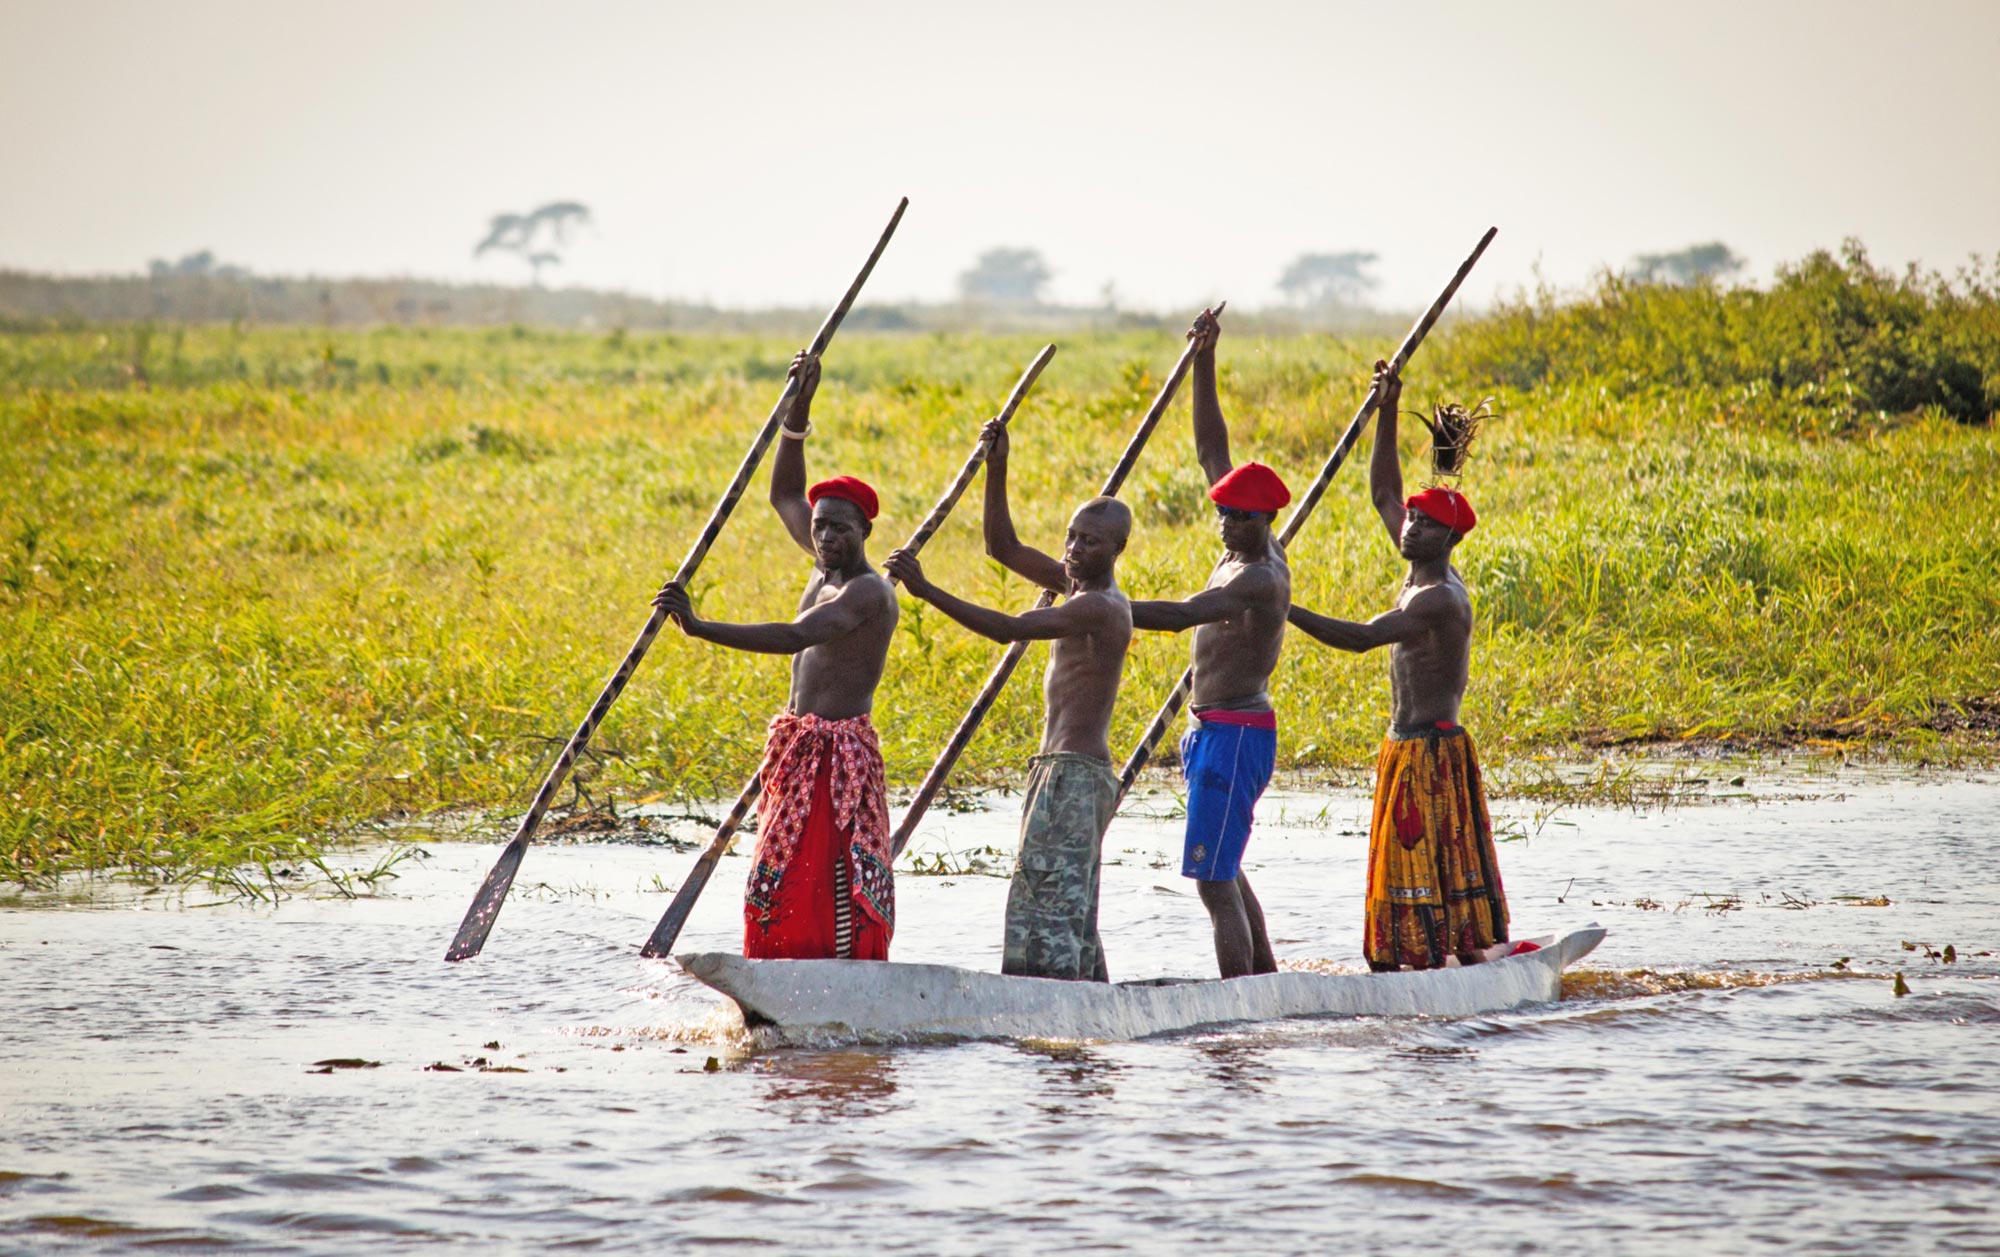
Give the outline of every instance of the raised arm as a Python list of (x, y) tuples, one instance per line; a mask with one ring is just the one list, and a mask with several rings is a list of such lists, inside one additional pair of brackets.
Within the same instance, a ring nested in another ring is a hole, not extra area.
[[(1377, 360), (1374, 381), (1379, 398), (1369, 475), (1371, 499), (1393, 543), (1399, 544), (1406, 512), (1397, 441), (1398, 431), (1398, 409), (1401, 386), (1399, 374), (1390, 371), (1387, 361)], [(1345, 647), (1349, 649), (1366, 649), (1366, 647)]]
[(915, 556), (899, 548), (883, 564), (891, 577), (902, 582), (910, 594), (932, 605), (969, 630), (999, 642), (1051, 640), (1115, 629), (1118, 618), (1124, 614), (1122, 601), (1102, 593), (1084, 593), (1053, 607), (1032, 609), (1018, 616), (974, 604), (941, 590), (929, 581)]
[(1020, 540), (1012, 522), (1007, 493), (1008, 437), (1007, 426), (997, 418), (988, 422), (984, 433), (991, 439), (985, 466), (983, 533), (987, 553), (1004, 566), (1040, 586), (1058, 593), (1068, 592), (1067, 574), (1058, 560)]
[(1219, 402), (1215, 353), (1220, 331), (1218, 314), (1214, 309), (1204, 309), (1190, 328), (1186, 338), (1197, 347), (1192, 364), (1191, 407), (1197, 458), (1210, 485), (1219, 480), (1233, 468), (1226, 425)]
[(663, 608), (688, 636), (734, 649), (751, 652), (790, 655), (851, 634), (883, 610), (887, 590), (879, 578), (863, 577), (849, 581), (833, 599), (814, 605), (789, 622), (741, 624), (704, 620), (694, 614), (686, 588), (669, 581), (655, 597), (654, 606)]
[(1461, 605), (1443, 588), (1421, 591), (1402, 608), (1380, 614), (1365, 622), (1346, 621), (1314, 612), (1293, 603), (1288, 614), (1290, 624), (1325, 645), (1350, 652), (1362, 652), (1382, 646), (1412, 642), (1451, 625), (1452, 620), (1461, 615)]
[(1205, 590), (1185, 600), (1135, 600), (1130, 603), (1134, 629), (1180, 632), (1200, 625), (1222, 621), (1248, 611), (1269, 597), (1275, 578), (1268, 569), (1254, 568), (1243, 572), (1224, 586)]
[(816, 556), (811, 529), (811, 507), (805, 495), (807, 480), (804, 453), (805, 436), (811, 432), (810, 407), (820, 376), (820, 360), (802, 350), (792, 361), (787, 376), (799, 378), (799, 388), (780, 432), (777, 451), (773, 460), (770, 487), (770, 502), (796, 543), (809, 554)]

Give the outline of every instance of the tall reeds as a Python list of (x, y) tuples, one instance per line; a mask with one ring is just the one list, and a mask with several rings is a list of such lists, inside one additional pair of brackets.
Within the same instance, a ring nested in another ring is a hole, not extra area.
[[(0, 334), (0, 879), (39, 882), (66, 870), (123, 867), (162, 877), (298, 859), (366, 820), (443, 808), (519, 806), (551, 744), (589, 701), (731, 465), (794, 346), (759, 338), (419, 329), (351, 332), (207, 326), (136, 354), (131, 327)], [(1602, 738), (1806, 737), (1831, 728), (1922, 743), (1939, 716), (2000, 691), (1999, 447), (1990, 424), (1960, 422), (1956, 375), (1898, 393), (1849, 349), (1844, 368), (1862, 400), (1830, 407), (1824, 376), (1768, 369), (1784, 325), (1757, 323), (1734, 351), (1716, 329), (1751, 314), (1734, 293), (1618, 289), (1575, 307), (1529, 303), (1457, 327), (1410, 376), (1407, 404), (1502, 395), (1464, 482), (1483, 523), (1459, 554), (1480, 618), (1467, 718), (1495, 759)], [(889, 535), (918, 518), (1036, 343), (1027, 337), (849, 337), (828, 360), (809, 456), (814, 473), (854, 472), (883, 489)], [(718, 796), (751, 770), (765, 720), (786, 692), (783, 662), (664, 638), (601, 733), (593, 794)], [(1074, 338), (1014, 426), (1016, 516), (1026, 537), (1050, 545), (1180, 346), (1171, 332)], [(1373, 343), (1226, 339), (1222, 386), (1239, 453), (1307, 477), (1366, 385)], [(908, 603), (879, 701), (892, 781), (914, 781), (993, 658), (989, 645)], [(1206, 576), (1216, 545), (1179, 407), (1127, 489), (1139, 525), (1122, 570), (1134, 597), (1188, 593)], [(1387, 716), (1385, 663), (1292, 644), (1277, 678), (1286, 763), (1363, 765)], [(1340, 479), (1292, 556), (1301, 603), (1361, 617), (1390, 605), (1401, 570), (1365, 500), (1364, 460)], [(788, 618), (806, 570), (775, 519), (752, 499), (704, 570), (697, 594), (707, 615)], [(952, 587), (1000, 605), (1026, 605), (1033, 593), (982, 557), (974, 511), (946, 526), (925, 557)], [(1912, 353), (1954, 363), (1983, 351), (1995, 301), (1930, 292)], [(1035, 685), (1005, 694), (964, 764), (987, 781), (1017, 770), (1040, 732)], [(1162, 693), (1185, 662), (1185, 640), (1146, 635), (1134, 650), (1126, 694)], [(1128, 747), (1148, 713), (1140, 696), (1121, 706), (1113, 744)], [(1970, 300), (1971, 331), (1936, 311)], [(1421, 431), (1412, 425), (1405, 466), (1420, 472)], [(1674, 310), (1712, 320), (1678, 332)], [(1801, 333), (1795, 360), (1826, 351)]]

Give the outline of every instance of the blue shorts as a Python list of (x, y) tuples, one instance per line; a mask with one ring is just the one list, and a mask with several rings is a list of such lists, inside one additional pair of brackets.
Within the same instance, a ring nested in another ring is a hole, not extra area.
[(1187, 815), (1182, 876), (1203, 881), (1233, 881), (1238, 875), (1251, 828), (1255, 804), (1268, 783), (1275, 766), (1276, 730), (1211, 719), (1198, 721), (1183, 738), (1180, 749), (1184, 776), (1188, 784)]

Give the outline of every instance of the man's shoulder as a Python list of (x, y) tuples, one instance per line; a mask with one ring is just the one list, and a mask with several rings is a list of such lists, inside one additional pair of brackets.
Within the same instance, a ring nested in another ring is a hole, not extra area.
[(897, 604), (896, 588), (886, 575), (878, 571), (871, 569), (856, 578), (854, 583), (859, 585), (880, 604), (893, 609)]
[(1414, 587), (1405, 598), (1403, 604), (1404, 610), (1417, 614), (1435, 616), (1453, 616), (1470, 613), (1470, 602), (1462, 582), (1453, 579)]
[(1129, 598), (1120, 587), (1114, 585), (1104, 589), (1086, 590), (1070, 595), (1068, 602), (1095, 607), (1105, 614), (1121, 618), (1129, 624), (1131, 617), (1131, 606)]
[(1255, 560), (1242, 561), (1220, 582), (1222, 586), (1238, 591), (1247, 596), (1269, 596), (1289, 592), (1291, 571), (1283, 559), (1274, 551), (1271, 555)]
[[(894, 605), (896, 600), (895, 587), (885, 575), (873, 568), (846, 578), (839, 583), (837, 596), (848, 599), (871, 602), (881, 605)], [(823, 572), (816, 572), (817, 578), (824, 580), (827, 575)]]

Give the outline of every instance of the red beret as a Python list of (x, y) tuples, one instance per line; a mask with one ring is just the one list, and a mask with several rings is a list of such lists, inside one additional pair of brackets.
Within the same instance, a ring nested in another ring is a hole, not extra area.
[(873, 488), (858, 478), (842, 475), (816, 483), (807, 490), (808, 504), (815, 504), (823, 498), (830, 497), (848, 501), (860, 508), (865, 518), (871, 521), (876, 518), (879, 508), (878, 496)]
[(1211, 486), (1208, 496), (1218, 504), (1241, 510), (1274, 513), (1291, 501), (1290, 492), (1278, 474), (1268, 467), (1255, 462), (1247, 462), (1234, 468)]
[(1469, 534), (1477, 524), (1477, 517), (1469, 500), (1462, 494), (1448, 487), (1437, 486), (1407, 498), (1405, 502), (1406, 509), (1420, 511), (1434, 520), (1461, 534)]

